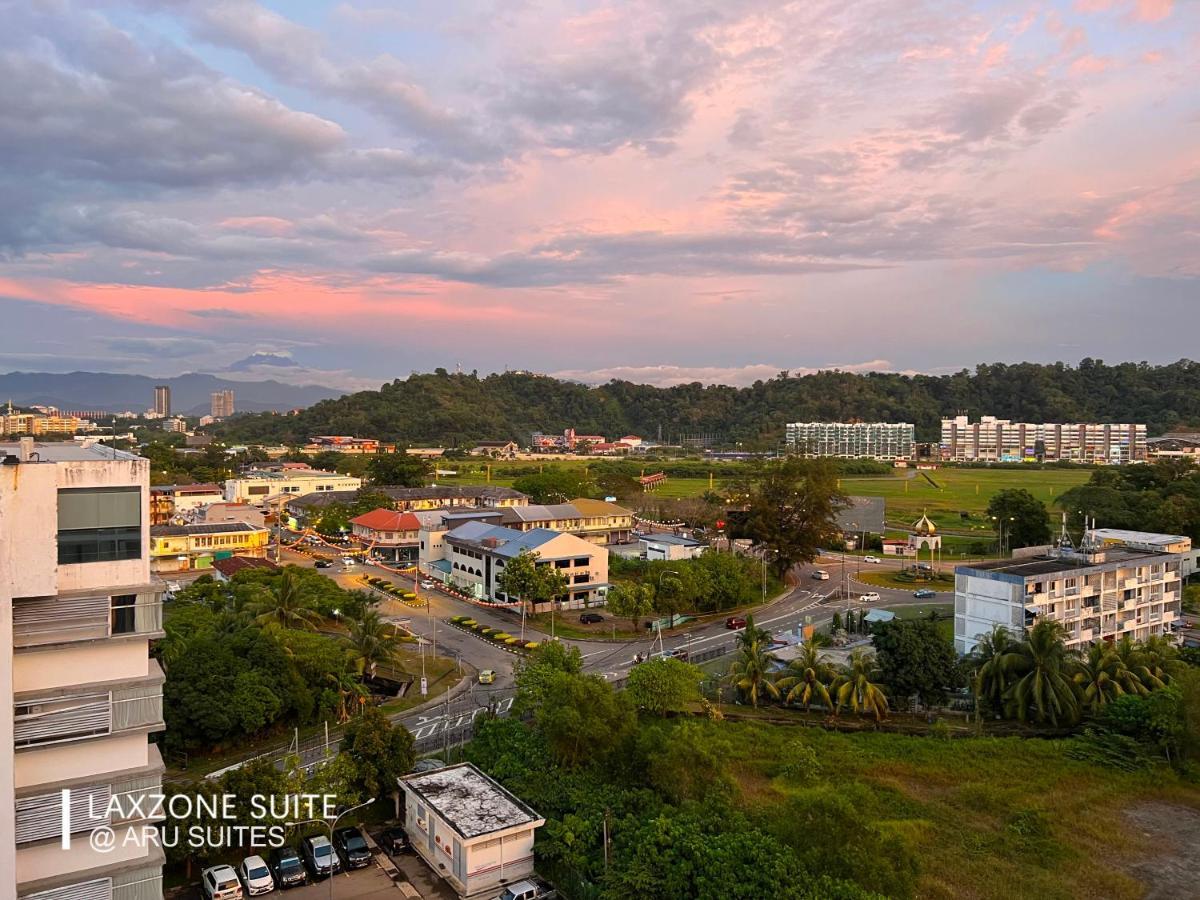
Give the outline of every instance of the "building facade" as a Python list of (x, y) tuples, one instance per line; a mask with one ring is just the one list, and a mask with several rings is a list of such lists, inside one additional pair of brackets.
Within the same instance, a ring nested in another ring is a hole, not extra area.
[[(149, 462), (100, 445), (36, 444), (30, 441), (0, 448), (0, 899), (54, 900), (151, 900), (162, 897), (162, 851), (143, 842), (117, 843), (107, 854), (90, 846), (87, 833), (97, 826), (153, 825), (130, 811), (132, 798), (161, 791), (163, 762), (148, 734), (162, 730), (162, 670), (149, 654), (150, 641), (162, 635), (161, 588), (152, 581), (149, 562)], [(63, 816), (63, 789), (69, 790), (69, 816)], [(63, 850), (64, 822), (74, 838)], [(110, 813), (109, 798), (117, 798), (121, 809)]]
[(409, 775), (398, 779), (404, 798), (404, 826), (413, 848), (461, 897), (492, 897), (507, 885), (534, 874), (533, 848), (536, 830), (546, 820), (495, 781), (468, 762), (425, 773)]
[(1032, 552), (1014, 558), (956, 567), (955, 646), (959, 653), (968, 653), (994, 625), (1002, 625), (1018, 636), (1027, 627), (1043, 619), (1062, 623), (1068, 648), (1082, 647), (1099, 640), (1116, 640), (1128, 634), (1135, 641), (1158, 635), (1174, 636), (1180, 624), (1182, 591), (1181, 568), (1192, 547), (1188, 537), (1098, 529), (1088, 533), (1081, 548), (1026, 548)]
[(156, 385), (154, 388), (154, 413), (157, 418), (165, 418), (170, 417), (172, 413), (171, 404), (171, 388), (167, 385)]
[(964, 462), (1040, 462), (1063, 461), (1092, 464), (1121, 464), (1146, 461), (1148, 453), (1146, 424), (1112, 423), (1025, 423), (985, 416), (973, 423), (964, 415), (943, 419), (941, 425), (940, 457), (943, 461)]
[(414, 513), (382, 509), (377, 509), (350, 520), (351, 534), (366, 544), (370, 553), (386, 561), (396, 563), (416, 563), (418, 556), (418, 547), (421, 522)]
[(235, 411), (234, 398), (234, 392), (231, 388), (210, 393), (210, 414), (215, 419), (222, 419), (233, 415)]
[(602, 545), (627, 543), (632, 540), (633, 526), (633, 512), (610, 502), (579, 498), (568, 503), (543, 505), (537, 504), (509, 507), (504, 510), (502, 520), (504, 525), (520, 531), (529, 531), (538, 528), (572, 534), (591, 543)]
[(224, 499), (223, 487), (215, 482), (187, 485), (158, 485), (150, 488), (150, 505), (151, 525), (168, 524), (175, 516), (192, 514), (197, 510)]
[(225, 481), (224, 499), (229, 502), (243, 502), (263, 505), (269, 498), (281, 495), (300, 497), (311, 494), (322, 494), (337, 491), (352, 494), (360, 488), (362, 482), (358, 477), (306, 468), (281, 468), (269, 470), (255, 470)]
[(844, 423), (811, 422), (807, 423), (791, 423), (786, 426), (786, 442), (789, 450), (803, 456), (885, 460), (910, 459), (914, 455), (915, 427), (909, 423)]
[(269, 530), (243, 522), (172, 525), (153, 526), (150, 531), (151, 570), (157, 573), (176, 572), (212, 568), (213, 561), (234, 556), (265, 558), (270, 538)]

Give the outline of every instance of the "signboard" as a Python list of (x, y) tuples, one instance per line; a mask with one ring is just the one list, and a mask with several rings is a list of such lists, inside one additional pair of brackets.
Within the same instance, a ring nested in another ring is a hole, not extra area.
[(428, 686), (426, 677), (422, 676), (420, 683), (420, 691), (422, 696), (427, 696), (428, 692)]

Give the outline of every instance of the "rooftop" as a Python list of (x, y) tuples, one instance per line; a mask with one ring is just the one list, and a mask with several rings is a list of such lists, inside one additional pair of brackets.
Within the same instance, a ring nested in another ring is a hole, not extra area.
[(631, 511), (608, 501), (586, 498), (577, 498), (569, 501), (584, 517), (609, 516), (631, 516)]
[(198, 484), (170, 485), (151, 485), (151, 493), (173, 493), (177, 494), (196, 493), (223, 493), (223, 489), (221, 485), (214, 483), (202, 483)]
[[(93, 461), (136, 460), (143, 459), (135, 454), (113, 448), (100, 443), (54, 442), (34, 442), (32, 448), (39, 462), (76, 462)], [(0, 456), (19, 456), (20, 444), (16, 442), (0, 443)]]
[(1102, 542), (1109, 541), (1134, 545), (1138, 544), (1150, 547), (1161, 547), (1165, 553), (1170, 546), (1191, 541), (1187, 536), (1107, 528), (1097, 528), (1091, 530), (1090, 534)]
[(226, 578), (231, 578), (239, 571), (250, 568), (261, 568), (271, 570), (280, 569), (277, 564), (267, 559), (235, 556), (229, 558), (213, 560), (212, 567)]
[(561, 536), (561, 532), (543, 528), (534, 528), (527, 532), (477, 521), (469, 521), (446, 533), (446, 539), (452, 543), (466, 544), (487, 549), (497, 555), (505, 557), (517, 557), (523, 549), (533, 551), (554, 539)]
[(1152, 561), (1161, 559), (1160, 554), (1152, 552), (1130, 550), (1119, 547), (1107, 547), (1093, 558), (1078, 554), (1059, 556), (1043, 556), (987, 561), (957, 567), (956, 571), (971, 571), (990, 572), (1025, 578), (1115, 564), (1125, 564), (1140, 560)]
[(420, 529), (422, 523), (416, 516), (408, 512), (399, 512), (388, 509), (379, 508), (351, 519), (351, 523), (373, 531), (415, 531)]
[(575, 519), (580, 517), (580, 511), (571, 503), (564, 503), (560, 504), (541, 504), (507, 508), (504, 512), (505, 521), (521, 521), (525, 522), (547, 520)]
[(695, 539), (670, 533), (647, 533), (639, 536), (641, 541), (646, 542), (688, 547), (702, 546), (703, 542)]
[(243, 522), (233, 522), (231, 523), (193, 524), (181, 525), (163, 525), (151, 526), (150, 532), (152, 536), (178, 536), (233, 533), (242, 532), (260, 532), (266, 529)]
[(401, 777), (399, 781), (403, 789), (414, 793), (456, 832), (466, 840), (532, 823), (535, 828), (544, 821), (538, 814), (499, 784), (469, 762), (429, 772)]

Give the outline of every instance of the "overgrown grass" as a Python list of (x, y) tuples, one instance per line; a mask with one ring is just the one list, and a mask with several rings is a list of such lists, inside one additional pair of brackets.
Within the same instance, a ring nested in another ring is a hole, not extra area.
[(828, 790), (848, 798), (878, 826), (910, 846), (920, 863), (916, 896), (935, 898), (1138, 898), (1145, 891), (1122, 867), (1152, 851), (1152, 842), (1125, 822), (1121, 810), (1146, 801), (1166, 801), (1200, 809), (1200, 791), (1164, 767), (1131, 774), (1068, 758), (1066, 741), (984, 737), (953, 740), (874, 733), (844, 734), (817, 729), (730, 722), (705, 726), (731, 745), (730, 756), (748, 814), (769, 820), (789, 804)]

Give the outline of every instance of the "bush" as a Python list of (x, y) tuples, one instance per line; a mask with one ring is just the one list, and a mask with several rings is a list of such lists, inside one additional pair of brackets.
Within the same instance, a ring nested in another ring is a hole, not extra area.
[(410, 599), (415, 599), (416, 595), (414, 592), (408, 591), (403, 591), (402, 594), (403, 599), (409, 600)]
[(496, 631), (491, 635), (492, 639), (498, 641), (502, 641), (506, 640), (512, 636), (502, 631)]
[(475, 628), (478, 624), (474, 619), (467, 617), (460, 619), (460, 624), (470, 628)]
[(521, 642), (519, 638), (509, 637), (504, 640), (504, 644), (511, 645), (515, 645)]
[(540, 642), (527, 642), (525, 645), (525, 649), (531, 651), (537, 650), (540, 646)]

